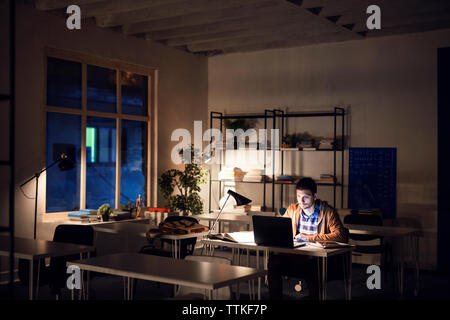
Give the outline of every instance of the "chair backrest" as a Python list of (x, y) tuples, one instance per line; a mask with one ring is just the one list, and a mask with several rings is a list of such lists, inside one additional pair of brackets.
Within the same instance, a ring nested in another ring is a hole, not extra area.
[[(189, 297), (193, 298), (202, 299), (206, 299), (208, 295), (207, 294), (206, 290), (203, 289), (184, 286), (180, 286), (176, 294), (176, 298), (181, 299)], [(223, 257), (209, 256), (200, 255), (196, 256), (192, 255), (185, 256), (185, 260), (193, 261), (208, 262), (220, 264), (224, 264), (231, 265), (231, 260)], [(231, 291), (230, 287), (223, 287), (213, 291), (213, 300), (227, 300), (231, 299)]]
[(92, 226), (76, 225), (58, 225), (55, 230), (53, 241), (56, 242), (60, 242), (92, 246), (94, 241), (94, 230)]
[[(383, 224), (382, 217), (377, 215), (352, 213), (352, 214), (348, 215), (344, 217), (344, 223), (347, 224), (372, 225), (375, 226), (380, 226)], [(381, 238), (380, 236), (372, 235), (349, 234), (349, 239), (360, 241), (367, 241)]]

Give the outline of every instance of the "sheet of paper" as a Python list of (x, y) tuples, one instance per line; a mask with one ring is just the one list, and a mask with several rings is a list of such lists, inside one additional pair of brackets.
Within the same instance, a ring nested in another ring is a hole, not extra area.
[(228, 233), (231, 237), (235, 239), (238, 243), (254, 243), (254, 235), (253, 231), (245, 231), (243, 232), (234, 232)]

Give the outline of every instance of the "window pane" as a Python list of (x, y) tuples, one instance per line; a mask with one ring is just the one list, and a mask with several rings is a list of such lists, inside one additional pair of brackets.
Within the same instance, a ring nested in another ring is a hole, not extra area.
[(54, 162), (62, 153), (66, 153), (70, 159), (75, 159), (76, 168), (67, 171), (59, 171), (57, 164), (46, 171), (46, 212), (70, 211), (79, 209), (80, 199), (80, 161), (81, 139), (81, 116), (49, 112), (47, 115), (47, 146), (46, 165), (48, 166)]
[(127, 72), (121, 72), (121, 93), (122, 113), (126, 114), (135, 115), (142, 115), (147, 116), (148, 84), (147, 76), (144, 76)]
[(120, 203), (125, 204), (132, 200), (134, 204), (140, 193), (146, 203), (147, 197), (146, 192), (147, 188), (147, 123), (138, 121), (126, 120), (122, 120), (121, 158), (121, 192)]
[(64, 60), (48, 57), (47, 60), (47, 105), (79, 109), (81, 109), (82, 102), (81, 85), (81, 74), (82, 72), (81, 63)]
[(115, 206), (115, 193), (116, 159), (116, 123), (115, 119), (102, 118), (96, 117), (87, 117), (86, 140), (86, 164), (87, 168), (86, 177), (86, 208), (96, 209), (104, 203), (109, 203), (113, 209)]
[(116, 71), (100, 67), (89, 65), (87, 65), (87, 108), (90, 110), (115, 113), (116, 111)]

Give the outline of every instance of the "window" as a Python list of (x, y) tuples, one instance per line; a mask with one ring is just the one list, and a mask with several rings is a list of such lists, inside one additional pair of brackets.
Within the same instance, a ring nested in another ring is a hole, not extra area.
[(56, 212), (76, 210), (84, 208), (97, 209), (100, 205), (107, 203), (116, 208), (130, 201), (134, 202), (140, 194), (147, 201), (149, 180), (148, 154), (149, 144), (149, 86), (151, 79), (152, 70), (115, 62), (102, 61), (83, 56), (78, 58), (72, 54), (62, 53), (62, 57), (53, 53), (48, 55), (46, 63), (46, 101), (47, 165), (53, 163), (62, 153), (66, 153), (76, 164), (74, 169), (67, 171), (60, 171), (56, 165), (47, 170), (46, 197), (46, 212)]

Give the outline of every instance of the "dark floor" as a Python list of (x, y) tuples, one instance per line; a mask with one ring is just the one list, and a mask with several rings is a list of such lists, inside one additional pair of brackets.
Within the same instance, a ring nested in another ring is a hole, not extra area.
[[(450, 282), (450, 276), (428, 271), (420, 271), (420, 286), (417, 296), (413, 295), (415, 282), (412, 270), (406, 270), (404, 295), (400, 296), (391, 272), (386, 277), (382, 276), (381, 289), (369, 290), (366, 283), (367, 279), (370, 275), (366, 273), (367, 266), (354, 264), (352, 271), (352, 300), (450, 300), (450, 294), (449, 288)], [(91, 280), (90, 300), (124, 300), (124, 283), (121, 277), (102, 275)], [(139, 280), (136, 285), (135, 300), (145, 300), (166, 299), (173, 296), (173, 286), (166, 284)], [(300, 279), (285, 278), (283, 284), (283, 292), (285, 300), (308, 299), (308, 291), (304, 285), (300, 293), (294, 289)], [(327, 285), (327, 296), (329, 300), (345, 300), (344, 281), (329, 281)], [(15, 289), (15, 298), (21, 300), (28, 300), (28, 286), (16, 282)], [(55, 300), (54, 296), (47, 285), (40, 287), (39, 300)], [(240, 284), (240, 299), (249, 299), (248, 282)], [(7, 285), (0, 285), (0, 300), (9, 299)], [(262, 281), (261, 296), (262, 300), (269, 299), (267, 286)], [(70, 300), (72, 294), (65, 288), (62, 293), (62, 300)]]

